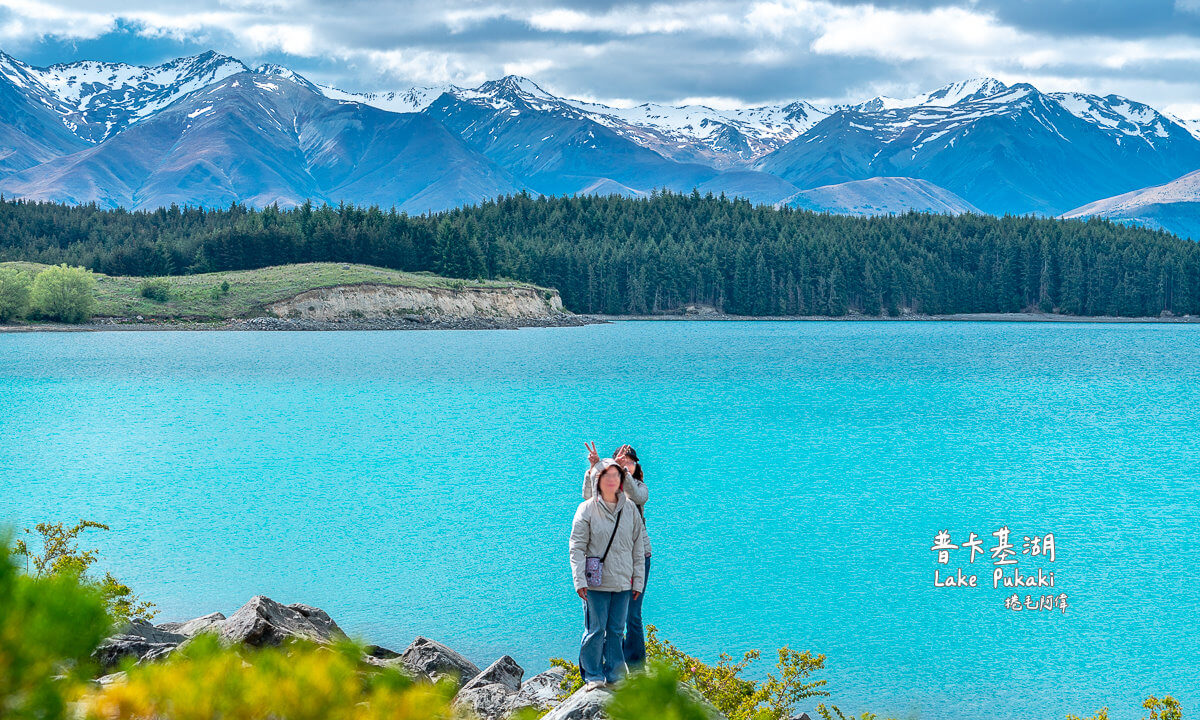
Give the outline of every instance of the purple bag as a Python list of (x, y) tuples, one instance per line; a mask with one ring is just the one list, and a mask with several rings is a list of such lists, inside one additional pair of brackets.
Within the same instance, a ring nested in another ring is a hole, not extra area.
[(589, 587), (597, 587), (601, 585), (603, 581), (603, 564), (606, 559), (610, 549), (623, 513), (623, 508), (618, 514), (615, 522), (614, 527), (603, 556), (599, 557), (592, 556), (585, 559), (585, 575)]

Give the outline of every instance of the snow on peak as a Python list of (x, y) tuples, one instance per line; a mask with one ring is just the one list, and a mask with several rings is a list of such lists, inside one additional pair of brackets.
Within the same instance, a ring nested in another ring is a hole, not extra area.
[(1116, 95), (1101, 96), (1071, 92), (1061, 92), (1048, 95), (1070, 113), (1096, 126), (1118, 138), (1122, 136), (1140, 139), (1154, 147), (1159, 140), (1169, 138), (1172, 125), (1178, 126), (1200, 139), (1195, 127), (1189, 127), (1188, 123), (1164, 114), (1147, 105)]
[(858, 104), (838, 107), (866, 113), (917, 107), (950, 107), (960, 103), (978, 100), (994, 96), (1011, 88), (995, 78), (983, 77), (952, 83), (922, 94), (907, 98), (894, 98), (886, 96), (878, 96), (868, 101)]
[(268, 63), (260, 65), (253, 70), (254, 74), (281, 78), (311, 89), (316, 89), (317, 87), (302, 75), (286, 67), (271, 63)]
[(480, 93), (490, 95), (520, 95), (545, 100), (556, 100), (560, 99), (546, 91), (531, 80), (522, 76), (508, 75), (498, 80), (485, 82), (475, 90)]
[(461, 88), (449, 84), (441, 85), (414, 87), (398, 92), (378, 92), (356, 93), (349, 92), (325, 85), (315, 85), (316, 89), (328, 98), (342, 102), (356, 102), (390, 112), (405, 113), (421, 112), (425, 109), (444, 93), (448, 92), (454, 94), (461, 92)]
[[(23, 85), (31, 95), (62, 116), (64, 124), (83, 139), (99, 142), (135, 122), (154, 113), (188, 93), (247, 69), (241, 61), (210, 51), (198, 55), (178, 58), (156, 66), (145, 66), (95, 61), (83, 61), (55, 64), (41, 69), (22, 65), (27, 82)], [(7, 76), (8, 64), (0, 68)]]

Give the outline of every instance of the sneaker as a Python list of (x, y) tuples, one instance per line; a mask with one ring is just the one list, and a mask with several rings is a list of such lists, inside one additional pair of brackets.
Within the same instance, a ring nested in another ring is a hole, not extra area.
[(586, 692), (588, 692), (599, 689), (604, 689), (607, 685), (602, 681), (590, 681), (585, 684), (583, 690)]

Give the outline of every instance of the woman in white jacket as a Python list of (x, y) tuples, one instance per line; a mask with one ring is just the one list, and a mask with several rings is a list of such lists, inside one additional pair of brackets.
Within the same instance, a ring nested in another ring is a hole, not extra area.
[(579, 505), (573, 520), (569, 546), (570, 562), (575, 590), (585, 604), (585, 630), (581, 644), (579, 663), (583, 680), (592, 688), (614, 683), (626, 672), (622, 643), (630, 598), (641, 594), (644, 588), (645, 566), (645, 531), (640, 514), (623, 492), (629, 475), (615, 460), (603, 459), (594, 477), (593, 496)]
[[(645, 591), (630, 600), (623, 643), (624, 658), (628, 668), (634, 670), (645, 663), (645, 636), (642, 609)], [(648, 500), (649, 493), (636, 451), (629, 444), (624, 444), (613, 454), (613, 459), (628, 472), (623, 491), (626, 497), (636, 506), (643, 523), (645, 523), (644, 507)], [(589, 469), (584, 473), (583, 498), (588, 499), (594, 496), (595, 473), (602, 467), (594, 443), (587, 445)], [(645, 525), (645, 580), (647, 584), (651, 567), (651, 540)]]

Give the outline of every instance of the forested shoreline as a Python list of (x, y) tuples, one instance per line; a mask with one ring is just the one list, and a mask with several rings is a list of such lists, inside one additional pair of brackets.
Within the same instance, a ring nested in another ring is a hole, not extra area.
[(1040, 312), (1131, 317), (1200, 314), (1200, 245), (1169, 234), (1094, 219), (1083, 221), (1008, 216), (907, 214), (869, 219), (756, 206), (745, 200), (666, 192), (639, 199), (589, 196), (546, 198), (522, 194), (433, 215), (410, 216), (373, 207), (304, 205), (290, 210), (236, 206), (222, 209), (172, 208), (143, 212), (0, 199), (0, 259), (72, 264), (113, 275), (154, 276), (248, 269), (299, 262), (358, 263), (472, 279), (511, 279), (559, 289), (565, 308), (578, 313), (656, 314), (699, 303), (736, 315), (898, 315), (904, 310), (926, 314)]

